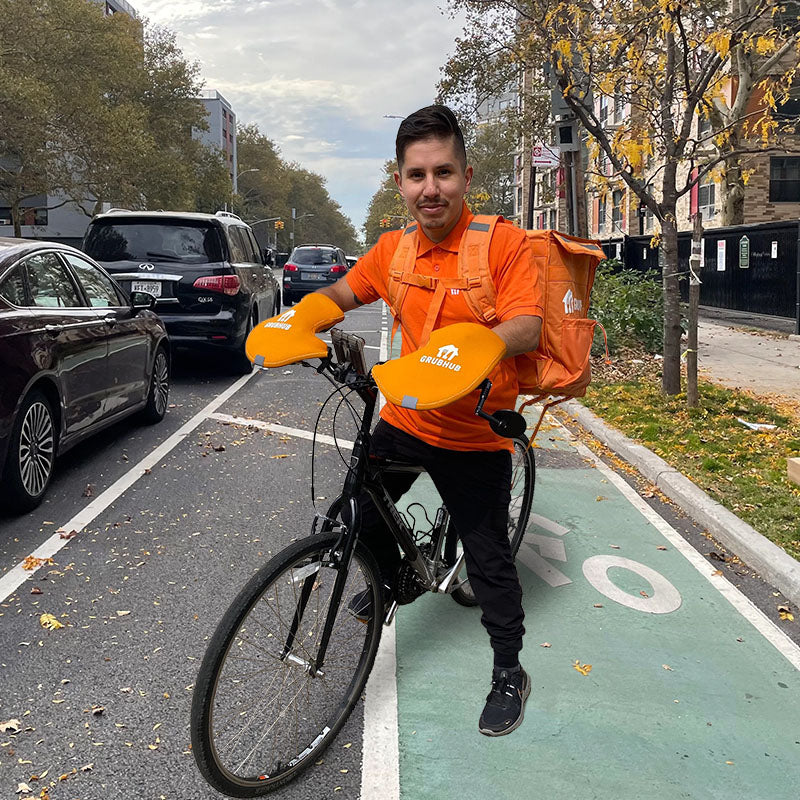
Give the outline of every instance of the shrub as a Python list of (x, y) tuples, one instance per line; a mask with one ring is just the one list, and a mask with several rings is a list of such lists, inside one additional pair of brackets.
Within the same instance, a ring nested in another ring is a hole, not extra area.
[[(625, 268), (618, 259), (608, 259), (600, 263), (596, 275), (590, 303), (589, 316), (599, 321), (607, 332), (609, 352), (614, 353), (621, 347), (644, 347), (649, 353), (661, 352), (663, 345), (663, 301), (662, 288), (656, 272), (650, 271), (644, 273)], [(597, 354), (603, 350), (602, 335), (596, 335), (593, 349)]]

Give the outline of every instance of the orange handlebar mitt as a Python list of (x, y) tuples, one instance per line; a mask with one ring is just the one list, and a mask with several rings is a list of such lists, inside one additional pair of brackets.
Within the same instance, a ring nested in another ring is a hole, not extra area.
[(405, 356), (374, 367), (372, 373), (381, 391), (389, 402), (409, 409), (426, 410), (444, 406), (462, 397), (477, 387), (490, 373), (506, 352), (505, 343), (492, 330), (475, 323), (458, 323), (435, 330), (425, 346)]
[(247, 356), (258, 367), (278, 367), (312, 358), (323, 358), (328, 352), (327, 344), (314, 334), (320, 331), (325, 330), (344, 319), (344, 314), (335, 302), (325, 295), (318, 293), (313, 293), (306, 296), (292, 308), (257, 325), (249, 334), (245, 347)]

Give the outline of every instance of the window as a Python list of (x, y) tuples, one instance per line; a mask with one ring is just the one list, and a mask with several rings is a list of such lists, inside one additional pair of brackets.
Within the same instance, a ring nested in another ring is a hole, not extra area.
[(228, 228), (228, 239), (231, 250), (231, 261), (241, 263), (249, 260), (245, 254), (246, 251), (240, 237), (239, 229), (233, 226)]
[(598, 212), (598, 233), (605, 233), (606, 227), (606, 200), (604, 196), (599, 197)]
[(134, 218), (129, 221), (111, 220), (90, 224), (84, 249), (90, 257), (102, 262), (134, 261), (139, 262), (161, 261), (188, 264), (218, 262), (224, 260), (217, 226), (200, 223), (194, 225), (183, 222), (173, 223), (161, 220), (149, 222)]
[(698, 185), (698, 211), (701, 215), (703, 220), (711, 219), (715, 213), (715, 183), (713, 179), (707, 177), (706, 180)]
[(255, 263), (262, 263), (261, 249), (255, 236), (251, 229), (244, 229), (244, 234), (248, 237), (254, 253), (255, 257)]
[(41, 253), (30, 257), (24, 262), (28, 277), (33, 305), (39, 307), (61, 308), (80, 307), (84, 305), (79, 298), (76, 288), (66, 270), (54, 253)]
[(770, 179), (769, 198), (770, 202), (800, 202), (800, 157), (771, 157), (770, 162)]
[(606, 95), (601, 95), (599, 101), (599, 119), (601, 126), (605, 126), (608, 120), (609, 112), (609, 99)]
[(615, 190), (612, 195), (612, 232), (623, 232), (623, 192), (620, 190)]
[(63, 254), (66, 259), (77, 275), (79, 281), (92, 307), (114, 307), (123, 305), (111, 280), (97, 269), (94, 265), (72, 254)]
[(623, 119), (625, 104), (625, 97), (620, 93), (615, 93), (613, 109), (613, 124), (620, 124)]
[(0, 283), (0, 296), (13, 305), (20, 307), (26, 305), (24, 280), (21, 268), (17, 267), (10, 272)]
[(712, 124), (710, 118), (701, 110), (698, 117), (697, 136), (698, 139), (702, 139), (710, 134), (712, 129)]

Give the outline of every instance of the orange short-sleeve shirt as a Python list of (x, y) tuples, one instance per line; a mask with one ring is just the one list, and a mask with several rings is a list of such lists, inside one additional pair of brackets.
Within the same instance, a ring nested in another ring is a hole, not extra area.
[[(509, 440), (496, 436), (487, 423), (474, 414), (478, 396), (475, 391), (460, 400), (440, 409), (419, 412), (387, 403), (380, 414), (387, 422), (435, 446), (457, 451), (509, 449)], [(496, 292), (496, 321), (490, 327), (521, 315), (543, 316), (541, 292), (525, 232), (509, 224), (498, 224), (494, 230), (489, 249), (489, 265)], [(392, 231), (381, 236), (378, 242), (347, 274), (348, 285), (363, 304), (382, 299), (388, 303), (388, 271), (402, 231)], [(461, 238), (473, 217), (465, 203), (461, 216), (455, 227), (442, 242), (434, 243), (418, 228), (418, 248), (414, 271), (419, 274), (451, 278), (458, 277), (458, 250)], [(420, 341), (433, 291), (422, 287), (409, 286), (400, 313), (400, 325), (410, 336), (403, 336), (401, 355), (414, 350), (409, 340)], [(487, 411), (514, 407), (518, 391), (517, 375), (513, 359), (504, 359), (489, 376), (493, 384), (486, 406)], [(459, 322), (479, 322), (458, 289), (447, 292), (434, 329)]]

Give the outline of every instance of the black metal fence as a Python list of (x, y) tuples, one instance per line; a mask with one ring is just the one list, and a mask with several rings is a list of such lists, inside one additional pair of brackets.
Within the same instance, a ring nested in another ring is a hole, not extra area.
[[(704, 232), (701, 271), (700, 303), (706, 306), (795, 319), (796, 333), (800, 333), (800, 220), (709, 229)], [(658, 247), (650, 247), (651, 235), (609, 238), (601, 242), (608, 257), (618, 257), (628, 268), (641, 271), (652, 270), (659, 272)], [(680, 272), (687, 272), (691, 245), (691, 230), (678, 233), (678, 255)], [(680, 282), (683, 299), (688, 299), (688, 280)]]

